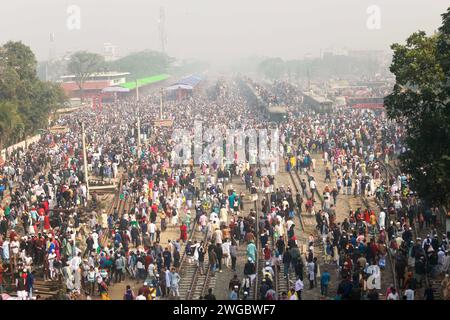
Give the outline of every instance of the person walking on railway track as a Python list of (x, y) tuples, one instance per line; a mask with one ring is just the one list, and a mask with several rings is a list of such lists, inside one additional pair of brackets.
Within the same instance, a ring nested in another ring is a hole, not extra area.
[(181, 279), (180, 275), (176, 272), (175, 268), (172, 268), (170, 274), (170, 292), (172, 296), (179, 297), (179, 283), (181, 280)]
[(321, 283), (321, 295), (325, 297), (328, 296), (328, 289), (330, 281), (331, 276), (329, 272), (325, 270), (321, 276), (320, 285)]
[[(291, 292), (291, 296), (294, 295), (295, 295), (295, 299), (293, 300), (302, 300), (302, 292), (304, 288), (304, 285), (302, 279), (298, 278), (295, 283), (295, 287), (294, 288)], [(294, 299), (289, 299), (292, 300)]]
[(248, 257), (248, 260), (244, 266), (244, 275), (249, 277), (251, 281), (252, 284), (254, 280), (255, 279), (257, 270), (256, 271), (256, 266), (254, 260), (253, 261), (251, 257)]
[(216, 300), (216, 296), (213, 293), (213, 289), (211, 288), (208, 289), (208, 295), (207, 293), (204, 297), (204, 300)]
[(199, 270), (201, 275), (204, 275), (205, 271), (204, 268), (205, 250), (205, 249), (204, 245), (203, 240), (199, 245), (196, 250), (196, 252), (194, 255), (194, 261), (196, 256), (197, 258), (197, 262)]
[(250, 242), (251, 243), (248, 243), (246, 251), (247, 255), (247, 257), (253, 261), (256, 261), (257, 250), (255, 245), (252, 239)]
[(212, 242), (208, 247), (208, 255), (209, 269), (211, 272), (211, 276), (215, 277), (215, 273), (217, 269), (218, 260), (216, 247)]

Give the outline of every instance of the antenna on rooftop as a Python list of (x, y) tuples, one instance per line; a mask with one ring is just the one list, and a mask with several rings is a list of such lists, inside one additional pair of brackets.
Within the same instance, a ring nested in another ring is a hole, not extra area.
[(159, 37), (161, 49), (161, 52), (165, 53), (166, 51), (167, 37), (165, 27), (165, 11), (164, 7), (160, 7), (160, 11), (158, 23), (159, 31)]

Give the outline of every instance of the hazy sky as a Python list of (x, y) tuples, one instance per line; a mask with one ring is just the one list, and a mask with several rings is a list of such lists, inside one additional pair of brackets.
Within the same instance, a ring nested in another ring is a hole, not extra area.
[[(81, 50), (101, 51), (105, 42), (116, 44), (118, 54), (122, 55), (147, 48), (159, 50), (158, 21), (161, 6), (165, 9), (168, 54), (180, 58), (208, 58), (216, 60), (225, 60), (252, 55), (277, 56), (288, 59), (301, 58), (306, 54), (319, 55), (319, 51), (333, 47), (357, 49), (377, 49), (388, 50), (391, 43), (404, 41), (407, 36), (418, 29), (431, 33), (441, 24), (441, 15), (450, 5), (448, 0), (220, 0), (7, 0), (0, 3), (0, 44), (10, 40), (21, 40), (32, 47), (40, 61), (47, 59), (50, 51), (50, 33), (55, 33), (56, 53), (61, 54), (69, 50)], [(81, 30), (69, 30), (67, 26), (68, 17), (67, 8), (76, 4), (81, 10)], [(371, 4), (380, 7), (380, 29), (370, 30), (366, 24), (369, 15), (366, 11)]]

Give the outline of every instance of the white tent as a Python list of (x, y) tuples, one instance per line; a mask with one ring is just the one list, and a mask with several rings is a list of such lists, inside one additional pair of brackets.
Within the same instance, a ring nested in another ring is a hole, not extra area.
[(101, 90), (103, 91), (101, 92), (106, 93), (115, 93), (113, 92), (125, 93), (130, 92), (130, 89), (126, 88), (118, 87), (108, 87)]

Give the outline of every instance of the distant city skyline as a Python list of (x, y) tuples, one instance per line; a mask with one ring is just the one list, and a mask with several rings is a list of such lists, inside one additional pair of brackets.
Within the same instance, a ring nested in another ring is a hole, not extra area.
[[(131, 0), (124, 2), (117, 0), (43, 0), (37, 1), (18, 0), (4, 3), (0, 12), (0, 44), (10, 40), (21, 41), (30, 46), (40, 61), (72, 51), (84, 50), (102, 53), (106, 42), (115, 46), (114, 55), (121, 56), (146, 49), (159, 50), (164, 45), (168, 54), (179, 59), (198, 59), (214, 61), (225, 61), (252, 56), (276, 56), (286, 59), (300, 59), (306, 56), (320, 56), (321, 52), (333, 48), (353, 50), (382, 50), (388, 52), (392, 43), (402, 42), (414, 31), (423, 30), (431, 35), (441, 24), (441, 15), (449, 5), (444, 1), (439, 0), (433, 1), (433, 6), (428, 2), (420, 0), (344, 0), (340, 1), (324, 0), (309, 1), (281, 0), (249, 0), (245, 1), (231, 0), (225, 2), (198, 0), (161, 0), (149, 1)], [(159, 21), (163, 7), (165, 29), (160, 31)], [(162, 31), (166, 40), (161, 42)], [(81, 21), (75, 20), (78, 13)]]

